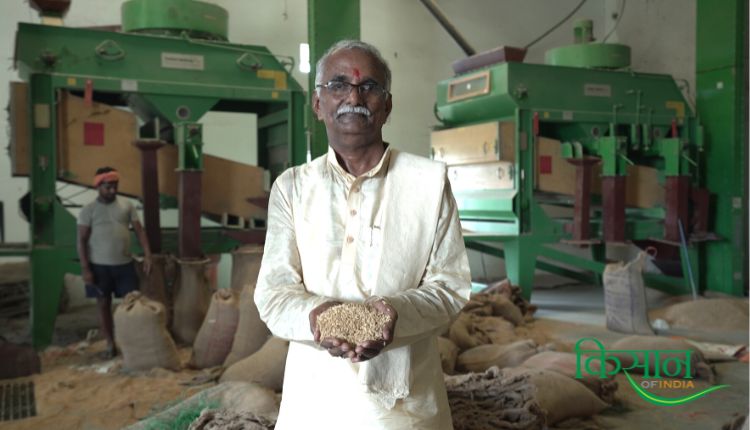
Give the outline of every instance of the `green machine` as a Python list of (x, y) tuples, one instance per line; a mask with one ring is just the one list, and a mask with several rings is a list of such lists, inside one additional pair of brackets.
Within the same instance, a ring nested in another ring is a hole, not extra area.
[[(122, 5), (122, 32), (20, 23), (16, 35), (16, 65), (28, 87), (30, 224), (31, 238), (29, 245), (2, 248), (0, 256), (27, 255), (31, 263), (31, 316), (32, 336), (35, 347), (42, 347), (51, 341), (64, 272), (79, 272), (75, 245), (76, 227), (74, 218), (56, 197), (56, 182), (66, 177), (57, 167), (61, 151), (59, 136), (65, 125), (60, 122), (60, 99), (67, 94), (81, 95), (89, 104), (99, 102), (128, 107), (143, 123), (136, 145), (143, 151), (142, 174), (145, 227), (150, 240), (159, 244), (155, 251), (190, 257), (229, 251), (241, 243), (262, 243), (266, 230), (210, 228), (201, 228), (201, 198), (204, 164), (202, 128), (198, 121), (208, 111), (252, 113), (258, 116), (258, 165), (270, 171), (271, 180), (287, 167), (305, 162), (308, 155), (304, 125), (305, 98), (302, 88), (289, 76), (293, 63), (289, 58), (276, 56), (264, 47), (233, 44), (227, 41), (228, 14), (224, 9), (211, 4), (190, 0), (129, 0)], [(157, 147), (176, 144), (179, 217), (179, 229), (161, 229), (159, 225), (159, 192), (149, 186), (156, 178), (154, 155)], [(59, 17), (66, 11), (59, 0), (35, 2), (46, 14)]]
[(525, 51), (507, 48), (485, 52), (454, 63), (455, 77), (440, 82), (437, 87), (436, 115), (442, 124), (430, 138), (434, 158), (447, 162), (468, 248), (504, 258), (509, 279), (522, 287), (526, 297), (530, 297), (536, 268), (586, 282), (599, 283), (606, 264), (606, 245), (632, 244), (657, 250), (655, 262), (663, 274), (644, 274), (646, 284), (673, 293), (687, 293), (701, 286), (706, 243), (722, 239), (709, 230), (710, 194), (704, 187), (703, 169), (704, 135), (702, 126), (672, 76), (633, 72), (621, 69), (629, 65), (630, 49), (623, 45), (594, 43), (591, 21), (581, 21), (575, 27), (575, 44), (548, 51), (545, 65), (521, 63)]

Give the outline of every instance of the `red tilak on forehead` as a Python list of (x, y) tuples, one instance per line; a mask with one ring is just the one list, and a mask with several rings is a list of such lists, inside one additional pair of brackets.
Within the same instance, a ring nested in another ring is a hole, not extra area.
[(358, 68), (354, 68), (353, 71), (354, 77), (357, 79), (361, 78), (360, 77), (360, 72)]

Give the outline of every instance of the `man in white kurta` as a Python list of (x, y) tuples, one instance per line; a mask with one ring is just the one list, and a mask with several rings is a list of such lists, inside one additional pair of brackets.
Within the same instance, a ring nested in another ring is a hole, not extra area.
[[(436, 338), (444, 331), (469, 298), (470, 274), (456, 207), (443, 164), (395, 150), (382, 141), (381, 129), (391, 110), (390, 72), (376, 49), (360, 42), (345, 41), (333, 46), (317, 66), (318, 90), (313, 98), (313, 109), (326, 124), (330, 145), (328, 153), (304, 165), (288, 169), (274, 183), (269, 202), (267, 239), (255, 296), (259, 312), (273, 334), (291, 341), (288, 353), (280, 413), (276, 429), (317, 429), (352, 426), (359, 429), (452, 429)], [(338, 302), (371, 302), (375, 300), (395, 318), (395, 326), (384, 330), (386, 341), (374, 350), (327, 340), (314, 341), (315, 319), (320, 311)]]

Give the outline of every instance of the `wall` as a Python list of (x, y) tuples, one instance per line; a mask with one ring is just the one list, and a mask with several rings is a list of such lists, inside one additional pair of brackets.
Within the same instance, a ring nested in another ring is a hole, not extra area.
[(695, 98), (695, 49), (696, 27), (696, 0), (605, 0), (605, 28), (608, 33), (616, 21), (616, 16), (624, 2), (625, 7), (619, 24), (608, 40), (613, 43), (622, 43), (630, 46), (632, 50), (632, 60), (631, 67), (634, 71), (669, 74), (680, 80), (686, 80), (690, 90), (688, 99), (693, 106)]
[[(417, 0), (361, 0), (362, 38), (380, 48), (393, 70), (394, 111), (384, 131), (385, 139), (399, 149), (422, 155), (428, 155), (430, 128), (437, 123), (433, 115), (436, 82), (452, 76), (451, 63), (465, 54)], [(633, 69), (638, 70), (674, 74), (692, 81), (694, 73), (694, 54), (695, 0), (630, 0), (618, 28), (609, 39), (633, 45)], [(501, 45), (523, 46), (554, 24), (578, 4), (578, 0), (437, 0), (438, 4), (478, 52)], [(267, 46), (272, 52), (297, 57), (299, 43), (307, 41), (307, 2), (303, 0), (210, 0), (230, 11), (230, 41)], [(613, 25), (612, 12), (619, 10), (620, 0), (588, 1), (570, 20), (532, 48), (526, 61), (541, 63), (546, 49), (572, 42), (572, 25), (579, 18), (589, 18), (594, 21), (595, 33), (599, 37)], [(7, 106), (7, 82), (18, 78), (12, 68), (14, 34), (17, 21), (38, 22), (37, 14), (24, 2), (4, 3), (0, 21), (0, 36), (6, 43), (0, 45), (0, 106)], [(27, 188), (27, 179), (10, 179), (10, 160), (3, 154), (0, 158), (0, 200), (5, 203), (6, 241), (28, 241), (28, 225), (17, 216), (17, 201)], [(119, 24), (119, 10), (123, 0), (75, 0), (65, 20), (68, 26)], [(486, 257), (487, 273), (497, 277), (502, 271), (497, 259)], [(295, 68), (294, 77), (306, 88), (308, 79)], [(7, 147), (7, 133), (0, 131), (0, 146)], [(472, 258), (474, 273), (481, 273), (477, 260)], [(226, 153), (223, 147), (215, 151)]]

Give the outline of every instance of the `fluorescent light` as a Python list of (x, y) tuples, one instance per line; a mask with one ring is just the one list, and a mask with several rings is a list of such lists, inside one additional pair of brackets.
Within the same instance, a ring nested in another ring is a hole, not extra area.
[(310, 63), (309, 44), (305, 43), (300, 43), (299, 48), (299, 71), (306, 74), (310, 72)]

